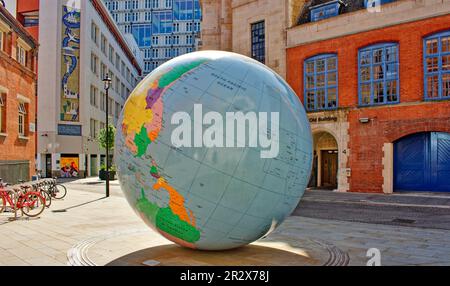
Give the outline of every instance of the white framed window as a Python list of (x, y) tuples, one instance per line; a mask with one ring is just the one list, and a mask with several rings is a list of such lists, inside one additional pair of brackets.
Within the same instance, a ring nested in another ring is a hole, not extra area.
[(100, 92), (100, 110), (104, 112), (106, 109), (106, 94), (104, 92)]
[(90, 100), (91, 106), (98, 107), (97, 94), (98, 96), (98, 90), (95, 86), (91, 86), (90, 95)]
[(191, 35), (187, 35), (186, 38), (186, 44), (190, 45), (193, 44), (193, 36)]
[(107, 49), (106, 51), (107, 45), (107, 40), (106, 38), (102, 33), (101, 38), (101, 50), (102, 52), (106, 57), (107, 53)]
[(181, 24), (177, 23), (172, 24), (174, 25), (173, 32), (179, 32), (180, 30), (180, 25)]
[(17, 60), (21, 65), (26, 66), (26, 50), (21, 45), (17, 45)]
[(91, 57), (91, 70), (94, 74), (98, 75), (98, 57), (94, 54), (92, 52)]
[(114, 57), (115, 53), (114, 49), (110, 44), (109, 46), (109, 60), (113, 65), (114, 63)]
[(106, 77), (107, 71), (107, 66), (105, 64), (101, 63), (101, 79), (104, 79)]
[(97, 26), (94, 22), (92, 22), (91, 27), (91, 38), (94, 43), (98, 46), (98, 36), (99, 30)]
[(155, 45), (159, 45), (159, 37), (157, 36), (153, 36), (152, 39), (153, 44)]
[(93, 138), (97, 138), (97, 124), (96, 120), (92, 119), (90, 121), (90, 137)]
[(151, 12), (145, 12), (144, 17), (145, 21), (150, 21), (151, 19)]
[(19, 136), (25, 137), (26, 133), (26, 116), (27, 114), (26, 103), (22, 102), (19, 102), (18, 111), (19, 111), (18, 122), (19, 132)]

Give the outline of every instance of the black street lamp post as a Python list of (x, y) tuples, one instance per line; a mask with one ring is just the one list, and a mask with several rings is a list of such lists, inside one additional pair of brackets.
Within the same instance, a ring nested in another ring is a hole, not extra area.
[(104, 80), (103, 78), (105, 93), (106, 91), (106, 98), (105, 102), (106, 108), (106, 156), (106, 174), (107, 172), (106, 179), (106, 197), (108, 198), (110, 195), (110, 176), (109, 169), (110, 171), (109, 156), (109, 105), (109, 89), (112, 81), (109, 75), (110, 74), (106, 74)]

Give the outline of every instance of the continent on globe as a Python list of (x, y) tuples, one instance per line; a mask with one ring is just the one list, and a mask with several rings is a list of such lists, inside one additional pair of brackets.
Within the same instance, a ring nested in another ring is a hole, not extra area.
[(155, 204), (149, 202), (145, 195), (144, 189), (142, 191), (141, 197), (136, 204), (137, 209), (141, 212), (144, 221), (148, 221), (157, 227), (158, 231), (164, 236), (169, 239), (174, 240), (178, 243), (186, 247), (195, 248), (195, 242), (199, 240), (200, 236), (200, 232), (194, 227), (185, 221), (181, 220), (179, 216), (173, 212), (171, 208), (160, 208)]
[[(207, 51), (188, 54), (169, 61), (152, 72), (137, 86), (128, 99), (121, 114), (116, 139), (115, 157), (121, 187), (130, 205), (149, 226), (171, 241), (188, 248), (204, 250), (219, 250), (237, 248), (253, 242), (270, 233), (294, 210), (303, 195), (309, 180), (312, 162), (312, 136), (306, 113), (297, 96), (283, 79), (267, 67), (247, 57), (227, 52)], [(177, 115), (182, 115), (184, 121), (173, 122)], [(233, 120), (226, 120), (232, 113), (236, 116)], [(174, 133), (180, 145), (172, 141)], [(206, 111), (199, 116), (199, 109)]]
[(152, 161), (152, 165), (150, 171), (151, 174), (153, 178), (158, 179), (162, 178), (161, 177), (158, 170), (156, 163), (153, 159)]
[[(162, 73), (152, 83), (147, 92), (143, 92), (130, 99), (130, 107), (125, 109), (122, 123), (123, 132), (127, 137), (127, 145), (137, 157), (143, 156), (151, 142), (156, 140), (162, 127), (163, 102), (161, 96), (174, 82), (184, 74), (204, 63), (205, 60), (197, 60), (181, 66), (177, 66)], [(145, 110), (144, 113), (140, 111)]]

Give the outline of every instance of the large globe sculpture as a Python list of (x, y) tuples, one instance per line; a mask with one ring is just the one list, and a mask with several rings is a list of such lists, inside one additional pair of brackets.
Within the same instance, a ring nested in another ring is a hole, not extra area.
[(121, 188), (131, 206), (148, 225), (171, 241), (188, 248), (203, 250), (225, 250), (247, 245), (269, 234), (296, 208), (306, 188), (311, 170), (312, 158), (312, 137), (307, 115), (297, 96), (280, 76), (265, 66), (249, 58), (237, 54), (214, 51), (206, 51), (188, 54), (167, 62), (148, 75), (134, 90), (127, 101), (119, 120), (116, 139), (115, 156)]

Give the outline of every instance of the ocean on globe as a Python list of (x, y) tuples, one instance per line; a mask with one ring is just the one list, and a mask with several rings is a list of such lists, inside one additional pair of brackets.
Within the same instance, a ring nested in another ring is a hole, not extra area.
[(214, 51), (192, 53), (176, 58), (158, 67), (139, 84), (127, 100), (118, 123), (115, 148), (115, 160), (121, 187), (129, 203), (145, 223), (169, 240), (184, 247), (202, 250), (223, 250), (237, 248), (251, 243), (271, 233), (290, 215), (297, 206), (307, 187), (312, 165), (312, 137), (309, 122), (304, 109), (297, 96), (283, 79), (264, 65), (250, 58), (233, 53)]

